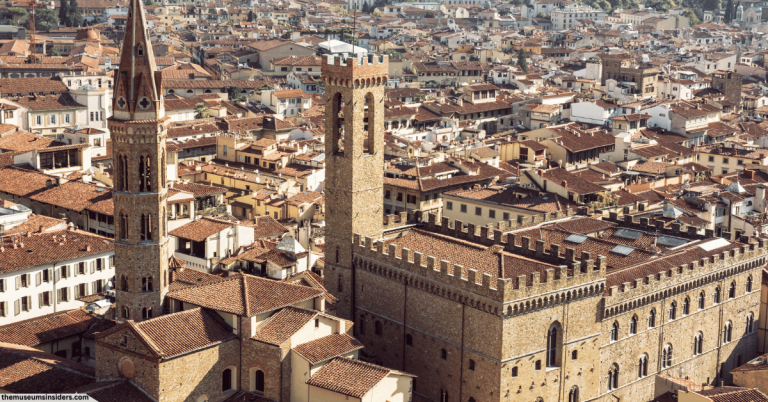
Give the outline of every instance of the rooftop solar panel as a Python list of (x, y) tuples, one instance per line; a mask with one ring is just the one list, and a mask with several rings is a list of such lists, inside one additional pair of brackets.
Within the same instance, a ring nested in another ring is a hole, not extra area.
[(637, 240), (642, 234), (642, 232), (634, 230), (622, 228), (617, 230), (612, 234), (615, 236), (633, 240)]
[(667, 236), (659, 236), (656, 240), (656, 244), (665, 246), (670, 247), (676, 247), (682, 245), (686, 243), (686, 240)]
[(614, 253), (621, 255), (627, 256), (635, 250), (635, 248), (627, 246), (621, 245), (617, 245), (610, 251)]
[(565, 241), (571, 242), (573, 243), (580, 244), (584, 242), (588, 237), (584, 235), (578, 234), (570, 234), (570, 235), (566, 237)]

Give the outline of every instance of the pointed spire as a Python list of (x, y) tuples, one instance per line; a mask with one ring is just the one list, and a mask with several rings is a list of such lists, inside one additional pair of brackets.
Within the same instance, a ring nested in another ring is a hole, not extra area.
[(141, 0), (130, 0), (125, 33), (122, 44), (119, 69), (115, 79), (115, 85), (113, 101), (114, 118), (118, 120), (154, 120), (164, 118), (164, 110), (162, 98), (161, 75), (157, 70), (146, 22), (146, 18)]

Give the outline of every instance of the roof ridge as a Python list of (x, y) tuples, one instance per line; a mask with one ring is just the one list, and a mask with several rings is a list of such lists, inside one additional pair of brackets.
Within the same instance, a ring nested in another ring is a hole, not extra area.
[[(147, 333), (141, 330), (137, 323), (129, 319), (126, 323), (127, 323), (129, 328), (140, 335), (140, 339), (146, 346), (150, 347), (150, 351), (154, 354), (159, 357), (163, 356), (162, 350), (154, 343)], [(144, 322), (151, 321), (151, 319), (146, 321)], [(156, 317), (159, 318), (166, 316)], [(192, 309), (187, 311), (193, 311)]]
[(244, 306), (244, 312), (246, 316), (250, 316), (251, 311), (250, 306), (248, 294), (248, 290), (247, 279), (245, 276), (240, 276), (243, 278), (242, 283), (243, 300)]

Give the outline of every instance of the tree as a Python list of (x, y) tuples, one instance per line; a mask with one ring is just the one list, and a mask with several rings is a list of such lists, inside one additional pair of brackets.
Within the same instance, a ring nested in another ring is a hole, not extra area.
[(733, 20), (733, 15), (734, 7), (733, 0), (728, 0), (725, 10), (724, 21), (727, 25), (728, 24)]
[(196, 104), (195, 109), (195, 117), (196, 119), (200, 119), (208, 117), (208, 108), (206, 104), (201, 102), (201, 103)]
[(230, 85), (231, 86), (226, 86), (223, 88), (225, 92), (227, 92), (230, 101), (236, 101), (237, 98), (242, 97), (243, 88), (242, 90), (242, 88), (238, 86), (234, 86)]
[(55, 47), (50, 47), (48, 51), (47, 55), (52, 57), (61, 56), (61, 55)]
[[(71, 0), (68, 7), (67, 22), (69, 27), (78, 27), (82, 26), (83, 21), (83, 17), (82, 12), (78, 5), (77, 0)], [(62, 4), (63, 2), (66, 0), (62, 0)]]
[(68, 3), (66, 0), (62, 0), (61, 2), (60, 0), (60, 6), (58, 10), (58, 19), (60, 23), (66, 26), (68, 21), (69, 7)]
[(17, 7), (11, 7), (13, 8), (8, 8), (7, 12), (11, 15), (12, 23), (13, 25), (18, 26), (20, 20), (28, 15), (28, 13), (25, 9)]
[(690, 9), (686, 9), (682, 14), (683, 16), (688, 18), (689, 20), (689, 25), (692, 26), (700, 24), (700, 21), (696, 14)]
[[(37, 31), (48, 31), (52, 29), (58, 22), (58, 17), (56, 11), (48, 9), (36, 9), (35, 23), (35, 27)], [(29, 30), (29, 19), (24, 21), (23, 26)]]
[(520, 51), (519, 49), (517, 60), (517, 64), (521, 69), (524, 73), (528, 74), (527, 56), (524, 47), (521, 46)]
[(248, 11), (247, 20), (249, 22), (254, 22), (256, 18), (255, 17), (253, 10)]
[(425, 14), (425, 18), (435, 18), (435, 14), (431, 11), (429, 11)]

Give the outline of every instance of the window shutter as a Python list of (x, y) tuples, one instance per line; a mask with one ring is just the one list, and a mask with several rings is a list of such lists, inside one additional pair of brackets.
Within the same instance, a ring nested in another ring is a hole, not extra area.
[(16, 290), (20, 290), (19, 289), (21, 285), (21, 278), (22, 277), (18, 276), (15, 278)]
[(78, 276), (79, 272), (79, 268), (77, 267), (75, 267), (74, 271), (74, 275), (75, 277)]
[(43, 293), (39, 293), (39, 308), (42, 308), (43, 306), (43, 297), (44, 291)]
[(90, 266), (91, 268), (90, 272), (92, 275), (95, 271), (96, 265), (96, 261), (94, 260), (90, 262)]
[(14, 303), (14, 313), (15, 315), (19, 315), (20, 311), (20, 300), (15, 300)]
[(74, 299), (78, 299), (80, 296), (80, 286), (75, 286), (74, 288), (75, 294)]
[(31, 296), (27, 296), (27, 301), (28, 311), (31, 311), (32, 309), (32, 298)]
[(54, 282), (58, 282), (60, 279), (60, 270), (56, 270), (55, 273), (55, 275)]
[(61, 303), (62, 295), (62, 291), (61, 289), (57, 289), (57, 304), (60, 303)]
[(5, 292), (5, 279), (0, 279), (0, 292)]
[(92, 294), (96, 294), (98, 293), (97, 286), (97, 282), (95, 281), (93, 282), (92, 283)]
[(3, 317), (7, 316), (7, 302), (0, 302), (1, 303), (3, 308), (2, 309), (2, 315)]
[(37, 274), (36, 272), (36, 286), (40, 286), (40, 285), (42, 282), (42, 272), (38, 272)]
[(68, 265), (67, 267), (66, 265), (67, 272), (67, 276), (68, 278), (72, 276), (71, 268), (72, 267)]
[(53, 269), (48, 269), (48, 277), (49, 281), (53, 279)]

